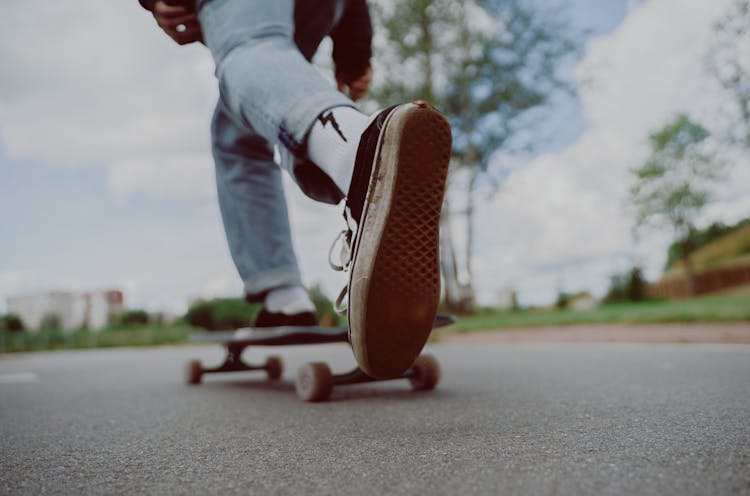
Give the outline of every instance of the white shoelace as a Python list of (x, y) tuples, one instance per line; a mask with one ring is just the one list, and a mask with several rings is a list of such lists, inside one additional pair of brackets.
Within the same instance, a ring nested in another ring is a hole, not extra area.
[[(350, 211), (347, 206), (344, 211), (344, 215), (347, 225), (347, 229), (342, 230), (336, 237), (333, 242), (329, 251), (328, 260), (331, 268), (336, 271), (348, 272), (352, 262), (352, 258), (354, 250), (353, 242), (356, 237), (357, 226), (351, 215)], [(345, 300), (348, 292), (348, 283), (342, 289), (334, 304), (334, 308), (336, 312), (343, 315), (347, 312), (348, 304)], [(341, 241), (341, 248), (339, 254), (339, 263), (334, 262), (334, 253), (336, 246)]]
[[(344, 217), (347, 225), (347, 229), (341, 231), (334, 240), (329, 251), (329, 265), (333, 270), (347, 272), (351, 266), (357, 232), (357, 222), (353, 219), (349, 207), (344, 207)], [(338, 313), (344, 315), (348, 309), (348, 301), (345, 302), (348, 291), (348, 282), (341, 291), (334, 304), (334, 310)], [(337, 244), (341, 239), (342, 245), (339, 255), (339, 263), (333, 262), (333, 254)], [(380, 109), (372, 114), (365, 126), (365, 130), (376, 120), (383, 110)]]

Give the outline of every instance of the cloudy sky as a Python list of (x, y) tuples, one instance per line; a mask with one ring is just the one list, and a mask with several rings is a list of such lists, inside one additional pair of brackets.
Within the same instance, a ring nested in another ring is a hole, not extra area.
[[(169, 41), (134, 0), (2, 0), (0, 14), (0, 312), (8, 295), (53, 289), (123, 288), (128, 306), (180, 313), (190, 298), (241, 294), (241, 286), (228, 254), (216, 202), (208, 132), (209, 120), (217, 94), (211, 59), (203, 46), (178, 47)], [(719, 90), (705, 73), (704, 57), (712, 24), (728, 4), (728, 0), (570, 0), (570, 17), (577, 27), (590, 30), (582, 59), (573, 72), (580, 85), (580, 103), (562, 106), (551, 118), (554, 145), (516, 169), (496, 196), (480, 205), (475, 263), (480, 300), (491, 304), (500, 289), (516, 288), (523, 303), (543, 303), (553, 300), (558, 289), (604, 292), (610, 273), (628, 268), (634, 259), (646, 266), (649, 276), (658, 276), (669, 238), (666, 232), (653, 234), (634, 244), (625, 200), (629, 182), (628, 171), (646, 156), (646, 135), (683, 110), (710, 125), (722, 103)], [(341, 227), (339, 209), (305, 199), (289, 181), (287, 187), (296, 246), (306, 282), (319, 283), (332, 296), (344, 282), (341, 276), (330, 272), (326, 260), (329, 244)], [(750, 163), (740, 161), (734, 168), (734, 176), (702, 219), (733, 222), (750, 214)]]

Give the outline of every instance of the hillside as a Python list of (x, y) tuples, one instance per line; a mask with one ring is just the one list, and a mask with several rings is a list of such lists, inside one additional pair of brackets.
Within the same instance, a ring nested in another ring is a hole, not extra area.
[[(693, 264), (697, 273), (713, 269), (750, 265), (750, 224), (745, 224), (718, 239), (712, 241), (693, 252)], [(682, 261), (677, 261), (665, 273), (663, 279), (670, 279), (684, 275), (684, 267)]]

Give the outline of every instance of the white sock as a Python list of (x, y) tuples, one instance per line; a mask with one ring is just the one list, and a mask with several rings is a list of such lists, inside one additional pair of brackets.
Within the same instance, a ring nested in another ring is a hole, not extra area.
[(300, 286), (287, 287), (276, 288), (268, 292), (265, 298), (264, 306), (268, 312), (275, 313), (283, 313), (289, 315), (315, 310), (314, 304), (312, 303), (306, 290)]
[(323, 112), (317, 119), (308, 135), (307, 150), (309, 159), (323, 170), (346, 195), (349, 189), (353, 172), (353, 168), (360, 139), (369, 122), (368, 116), (351, 107), (345, 106), (339, 106)]

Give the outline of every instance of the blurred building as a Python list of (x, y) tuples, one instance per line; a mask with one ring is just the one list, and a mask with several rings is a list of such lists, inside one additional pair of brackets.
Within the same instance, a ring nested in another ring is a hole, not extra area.
[(581, 292), (570, 296), (568, 304), (569, 308), (579, 311), (587, 311), (592, 310), (597, 307), (599, 303), (597, 299), (588, 292)]
[(511, 288), (505, 288), (496, 292), (496, 296), (495, 307), (501, 310), (512, 310), (518, 307), (517, 299), (517, 294), (515, 290)]
[(69, 331), (85, 327), (90, 329), (99, 330), (106, 326), (112, 315), (122, 312), (123, 308), (123, 292), (118, 290), (105, 290), (80, 293), (76, 292), (56, 291), (12, 296), (7, 299), (7, 312), (18, 315), (22, 320), (27, 329), (34, 331), (40, 329), (43, 324), (53, 325), (63, 330)]

